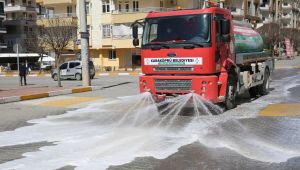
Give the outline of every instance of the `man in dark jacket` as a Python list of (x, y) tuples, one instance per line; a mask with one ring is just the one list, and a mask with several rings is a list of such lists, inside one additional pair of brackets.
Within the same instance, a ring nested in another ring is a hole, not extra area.
[(20, 67), (19, 68), (19, 74), (20, 78), (21, 86), (23, 85), (23, 81), (22, 81), (24, 78), (24, 83), (25, 87), (27, 84), (26, 79), (27, 69), (24, 63), (21, 63)]

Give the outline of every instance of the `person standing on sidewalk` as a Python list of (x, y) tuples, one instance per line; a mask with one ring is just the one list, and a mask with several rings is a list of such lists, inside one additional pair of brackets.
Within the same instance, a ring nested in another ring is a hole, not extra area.
[(24, 63), (21, 63), (20, 67), (19, 68), (19, 74), (20, 78), (21, 86), (23, 85), (23, 80), (24, 78), (24, 83), (25, 87), (27, 84), (26, 79), (27, 69)]

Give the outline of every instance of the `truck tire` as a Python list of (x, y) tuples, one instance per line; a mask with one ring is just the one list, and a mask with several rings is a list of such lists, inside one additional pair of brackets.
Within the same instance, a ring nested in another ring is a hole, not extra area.
[(237, 89), (237, 81), (235, 76), (233, 75), (235, 74), (229, 73), (228, 78), (227, 86), (226, 91), (225, 103), (223, 104), (225, 104), (225, 108), (228, 110), (232, 109), (236, 107), (236, 103)]
[(259, 93), (258, 94), (258, 89), (256, 85), (255, 87), (251, 87), (249, 90), (249, 94), (251, 98), (256, 98)]
[(266, 69), (264, 75), (264, 79), (263, 84), (262, 84), (258, 86), (257, 85), (257, 90), (258, 94), (263, 95), (267, 95), (269, 92), (270, 76), (270, 73), (268, 69)]

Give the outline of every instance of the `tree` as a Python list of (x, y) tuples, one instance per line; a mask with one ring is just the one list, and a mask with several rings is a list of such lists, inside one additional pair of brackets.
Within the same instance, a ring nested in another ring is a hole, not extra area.
[(38, 36), (39, 38), (49, 51), (53, 51), (55, 54), (55, 62), (56, 68), (58, 72), (58, 86), (61, 87), (60, 72), (59, 63), (60, 65), (60, 58), (63, 52), (67, 47), (71, 46), (71, 43), (73, 43), (77, 37), (77, 24), (73, 19), (69, 18), (53, 18), (49, 19), (45, 19), (41, 20), (41, 23), (38, 29)]
[(28, 52), (38, 53), (40, 57), (41, 61), (40, 62), (40, 72), (42, 71), (41, 68), (43, 60), (44, 54), (45, 54), (47, 50), (47, 46), (42, 37), (39, 36), (37, 29), (35, 29), (30, 35), (29, 33), (23, 43)]
[(282, 37), (280, 33), (280, 25), (277, 23), (268, 23), (266, 24), (265, 24), (261, 27), (258, 30), (258, 31), (261, 35), (264, 41), (264, 43), (268, 49), (269, 49), (273, 52), (274, 47), (282, 40)]

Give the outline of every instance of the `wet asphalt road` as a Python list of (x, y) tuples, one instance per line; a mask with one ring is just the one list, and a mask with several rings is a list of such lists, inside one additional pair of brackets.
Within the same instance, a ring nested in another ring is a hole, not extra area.
[[(274, 97), (267, 97), (266, 100), (261, 98), (255, 99), (250, 99), (246, 97), (240, 97), (240, 105), (232, 111), (228, 111), (224, 113), (230, 117), (227, 121), (219, 123), (215, 126), (211, 128), (211, 132), (203, 139), (188, 145), (183, 146), (175, 153), (164, 159), (156, 159), (152, 157), (144, 158), (136, 158), (133, 162), (119, 166), (112, 166), (109, 168), (113, 170), (134, 169), (166, 169), (170, 170), (191, 169), (211, 169), (238, 170), (242, 169), (271, 170), (295, 170), (300, 169), (300, 116), (282, 117), (267, 117), (259, 115), (253, 115), (244, 110), (253, 110), (260, 109), (260, 104), (265, 102), (268, 103), (295, 103), (300, 104), (300, 83), (299, 70), (286, 69), (274, 71), (273, 78), (274, 83), (281, 82), (279, 87), (271, 85), (271, 93)], [(218, 147), (218, 145), (210, 144), (216, 141), (224, 143), (223, 147)], [(280, 92), (279, 88), (282, 89), (287, 88), (288, 95), (285, 91)], [(292, 83), (296, 83), (291, 88), (287, 87)], [(286, 77), (296, 76), (286, 80)], [(256, 103), (251, 105), (251, 101)]]
[[(135, 169), (161, 169), (165, 170), (198, 169), (224, 169), (228, 170), (241, 169), (260, 169), (281, 170), (300, 169), (300, 113), (288, 117), (278, 114), (275, 116), (265, 116), (259, 112), (271, 104), (282, 103), (292, 103), (298, 105), (300, 100), (300, 70), (294, 69), (283, 69), (274, 72), (270, 95), (260, 97), (256, 99), (250, 99), (246, 97), (241, 97), (238, 108), (226, 112), (221, 115), (212, 117), (204, 117), (186, 128), (178, 129), (180, 135), (176, 136), (176, 131), (168, 131), (168, 133), (175, 133), (165, 141), (170, 141), (170, 145), (176, 144), (178, 151), (173, 151), (163, 155), (159, 154), (151, 154), (152, 145), (149, 145), (149, 151), (139, 155), (149, 155), (140, 157), (136, 152), (129, 152), (127, 156), (135, 159), (121, 161), (116, 165), (109, 164), (109, 169), (126, 169), (130, 170)], [(0, 115), (0, 138), (4, 131), (8, 132), (8, 136), (17, 137), (7, 131), (26, 126), (30, 128), (30, 124), (25, 123), (28, 120), (42, 118), (48, 115), (59, 115), (65, 112), (87, 107), (87, 104), (74, 107), (73, 106), (60, 108), (56, 107), (52, 109), (45, 110), (45, 107), (36, 104), (41, 101), (32, 102), (7, 104), (0, 106), (0, 109), (6, 113)], [(10, 167), (14, 167), (19, 164), (13, 162), (19, 159), (31, 155), (35, 155), (34, 153), (44, 146), (52, 147), (56, 145), (59, 146), (63, 141), (54, 143), (45, 141), (27, 142), (23, 144), (8, 146), (2, 145), (0, 140), (0, 169)], [(122, 86), (110, 88), (100, 92), (70, 95), (72, 97), (89, 97), (101, 96), (106, 99), (116, 97), (119, 91), (127, 91), (122, 93), (122, 96), (136, 94), (137, 82), (137, 78), (119, 78), (116, 83), (125, 82), (133, 82)], [(66, 160), (66, 164), (59, 166), (62, 169), (86, 169), (75, 162), (71, 163)], [(180, 141), (193, 136), (198, 136), (190, 142), (176, 143), (176, 140)], [(126, 147), (131, 148), (135, 148), (136, 143), (140, 143), (138, 137), (135, 144), (134, 138)], [(55, 164), (55, 162), (47, 162), (48, 157), (44, 153), (45, 159), (41, 157), (38, 161), (45, 161), (46, 165)], [(161, 152), (164, 153), (168, 146), (162, 144)], [(87, 118), (76, 119), (72, 116), (72, 121), (82, 121)], [(77, 157), (78, 162), (89, 158), (83, 157)], [(21, 111), (33, 113), (28, 115), (20, 114)], [(19, 166), (17, 169), (31, 169), (31, 168)], [(14, 114), (14, 120), (6, 118)], [(97, 159), (91, 160), (92, 164), (97, 163)], [(194, 135), (182, 135), (181, 133), (189, 133)], [(134, 136), (134, 134), (127, 133), (126, 136)], [(79, 152), (75, 147), (73, 153)], [(122, 141), (122, 137), (114, 139)], [(106, 146), (99, 143), (100, 148)], [(155, 145), (161, 144), (154, 140)], [(202, 125), (207, 123), (207, 127)], [(28, 152), (34, 152), (29, 155)], [(43, 100), (45, 103), (48, 99)], [(118, 150), (122, 152), (122, 148)], [(40, 114), (33, 114), (36, 112)], [(111, 159), (118, 159), (119, 157)]]

